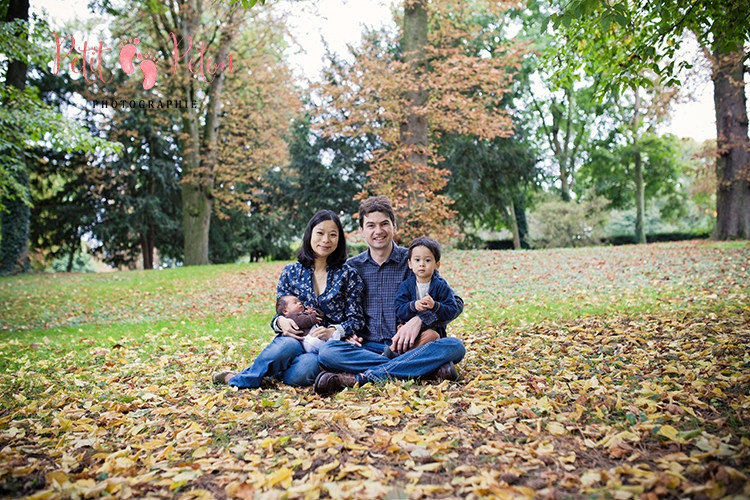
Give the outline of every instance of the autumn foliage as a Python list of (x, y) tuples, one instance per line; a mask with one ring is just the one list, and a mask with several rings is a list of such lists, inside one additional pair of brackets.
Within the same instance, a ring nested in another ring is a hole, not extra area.
[[(427, 9), (427, 42), (416, 63), (410, 52), (404, 53), (403, 33), (372, 32), (367, 35), (361, 45), (353, 50), (356, 62), (333, 60), (325, 73), (325, 83), (316, 89), (322, 97), (323, 131), (330, 136), (355, 136), (371, 133), (380, 137), (383, 146), (372, 153), (368, 182), (360, 196), (364, 198), (372, 194), (385, 194), (391, 199), (397, 212), (401, 236), (406, 239), (425, 234), (445, 239), (455, 235), (455, 228), (449, 224), (454, 214), (450, 207), (452, 201), (441, 192), (448, 181), (449, 171), (437, 167), (439, 159), (435, 153), (435, 139), (445, 133), (456, 133), (484, 139), (510, 136), (513, 129), (507, 110), (499, 107), (499, 101), (510, 88), (514, 72), (520, 65), (521, 47), (509, 46), (493, 53), (477, 50), (477, 41), (486, 36), (481, 25), (470, 19), (478, 10), (500, 16), (507, 6), (501, 2), (424, 2)], [(421, 120), (430, 128), (428, 143), (411, 140), (411, 125)]]
[(3, 497), (60, 498), (330, 498), (710, 498), (750, 495), (749, 385), (750, 327), (748, 296), (750, 246), (691, 242), (620, 247), (549, 250), (531, 252), (449, 251), (440, 269), (466, 301), (466, 311), (448, 330), (467, 344), (458, 382), (396, 381), (349, 390), (330, 398), (317, 397), (310, 388), (291, 388), (271, 380), (260, 389), (240, 391), (210, 383), (213, 370), (244, 368), (269, 340), (274, 287), (283, 263), (182, 268), (152, 273), (48, 274), (0, 280), (0, 353), (0, 493)]

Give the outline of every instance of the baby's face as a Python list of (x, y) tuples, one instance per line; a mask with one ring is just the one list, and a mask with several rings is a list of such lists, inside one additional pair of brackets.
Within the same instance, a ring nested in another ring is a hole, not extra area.
[(290, 296), (290, 297), (286, 299), (286, 314), (297, 312), (304, 312), (305, 309), (303, 304), (298, 298)]

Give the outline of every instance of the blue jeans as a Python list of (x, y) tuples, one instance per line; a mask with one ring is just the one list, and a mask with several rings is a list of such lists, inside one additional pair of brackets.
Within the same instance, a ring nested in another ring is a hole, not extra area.
[(465, 348), (462, 342), (454, 337), (445, 337), (406, 352), (393, 359), (389, 359), (381, 354), (388, 343), (369, 341), (365, 341), (361, 347), (339, 340), (330, 340), (320, 348), (318, 355), (320, 364), (330, 371), (352, 373), (358, 375), (370, 382), (380, 382), (389, 378), (406, 379), (422, 377), (431, 375), (442, 365), (450, 362), (457, 363), (461, 361), (465, 354)]
[(273, 377), (288, 385), (295, 386), (308, 386), (313, 384), (320, 371), (317, 353), (306, 353), (301, 341), (292, 338), (278, 335), (274, 338), (270, 344), (263, 349), (251, 366), (229, 379), (228, 384), (240, 388), (255, 388), (260, 387), (263, 377)]

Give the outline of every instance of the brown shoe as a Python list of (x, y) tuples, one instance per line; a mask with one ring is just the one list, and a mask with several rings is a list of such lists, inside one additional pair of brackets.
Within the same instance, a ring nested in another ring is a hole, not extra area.
[(342, 390), (346, 387), (353, 387), (357, 385), (357, 381), (355, 375), (344, 373), (335, 373), (324, 371), (322, 371), (316, 378), (314, 385), (314, 390), (318, 395), (325, 396), (333, 394)]
[(212, 382), (215, 384), (227, 384), (228, 377), (226, 376), (230, 375), (233, 376), (237, 373), (230, 371), (224, 371), (216, 373), (212, 376)]
[(452, 381), (458, 381), (458, 376), (457, 371), (453, 362), (449, 362), (440, 366), (434, 375), (434, 378), (439, 381), (447, 380)]

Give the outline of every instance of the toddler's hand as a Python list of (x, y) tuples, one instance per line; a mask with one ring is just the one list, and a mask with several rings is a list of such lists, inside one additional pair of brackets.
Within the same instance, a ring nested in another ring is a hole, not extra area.
[(424, 298), (423, 296), (422, 302), (423, 302), (425, 306), (425, 310), (429, 310), (433, 308), (434, 308), (435, 304), (434, 299), (428, 294), (426, 294)]

